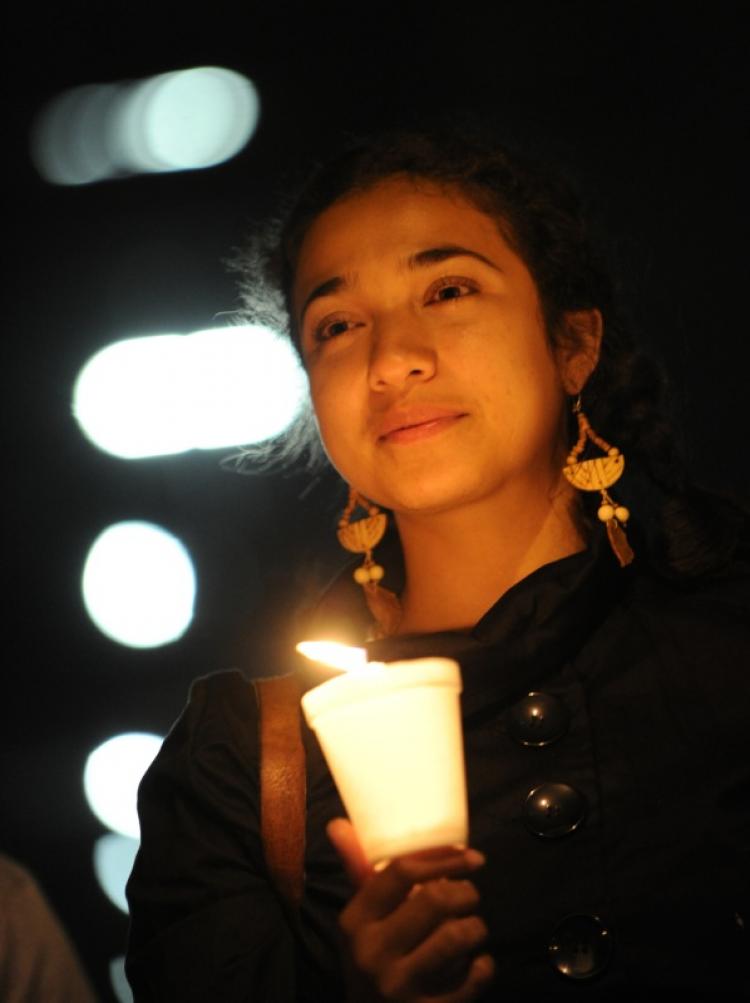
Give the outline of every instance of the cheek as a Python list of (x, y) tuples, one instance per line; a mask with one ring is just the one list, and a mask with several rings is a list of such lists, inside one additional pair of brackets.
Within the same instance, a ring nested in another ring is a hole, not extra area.
[(502, 433), (505, 440), (532, 448), (536, 443), (555, 440), (561, 414), (565, 406), (565, 396), (557, 370), (549, 356), (544, 353), (530, 353), (517, 346), (515, 351), (510, 351), (500, 360), (488, 360), (485, 368), (476, 374), (476, 386), (481, 388), (481, 404), (492, 425)]
[(354, 432), (356, 417), (354, 405), (344, 386), (331, 383), (327, 380), (311, 378), (311, 397), (321, 439), (330, 461), (342, 476), (346, 476), (345, 467), (349, 466), (348, 459), (353, 451)]

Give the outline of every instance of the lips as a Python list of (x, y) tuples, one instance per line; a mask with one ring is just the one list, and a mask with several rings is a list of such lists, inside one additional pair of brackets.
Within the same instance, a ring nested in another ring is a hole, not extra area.
[(408, 433), (417, 434), (421, 431), (426, 432), (444, 427), (465, 416), (466, 412), (456, 408), (431, 405), (416, 405), (408, 408), (390, 410), (380, 417), (376, 424), (375, 430), (378, 441), (392, 440), (405, 437)]

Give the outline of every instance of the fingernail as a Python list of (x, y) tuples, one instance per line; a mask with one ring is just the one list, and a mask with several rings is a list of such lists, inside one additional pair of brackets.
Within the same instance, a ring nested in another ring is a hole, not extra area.
[(474, 867), (480, 867), (486, 863), (486, 856), (479, 851), (471, 848), (465, 851), (464, 858), (468, 865)]

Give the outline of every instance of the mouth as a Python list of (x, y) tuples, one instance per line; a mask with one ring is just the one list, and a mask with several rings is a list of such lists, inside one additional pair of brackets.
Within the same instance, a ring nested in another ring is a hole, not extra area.
[(434, 407), (417, 409), (388, 415), (381, 421), (377, 436), (377, 442), (391, 444), (412, 442), (433, 436), (451, 427), (468, 415), (464, 412)]

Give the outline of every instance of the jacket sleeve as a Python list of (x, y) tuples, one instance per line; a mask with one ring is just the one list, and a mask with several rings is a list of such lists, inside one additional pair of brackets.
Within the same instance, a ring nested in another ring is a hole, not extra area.
[(141, 828), (141, 844), (127, 889), (131, 922), (126, 968), (136, 1003), (192, 1003), (258, 1001), (273, 1003), (295, 999), (293, 935), (265, 868), (259, 823), (258, 760), (258, 725), (254, 692), (239, 672), (217, 674), (195, 682), (187, 706), (140, 785), (138, 803)]

